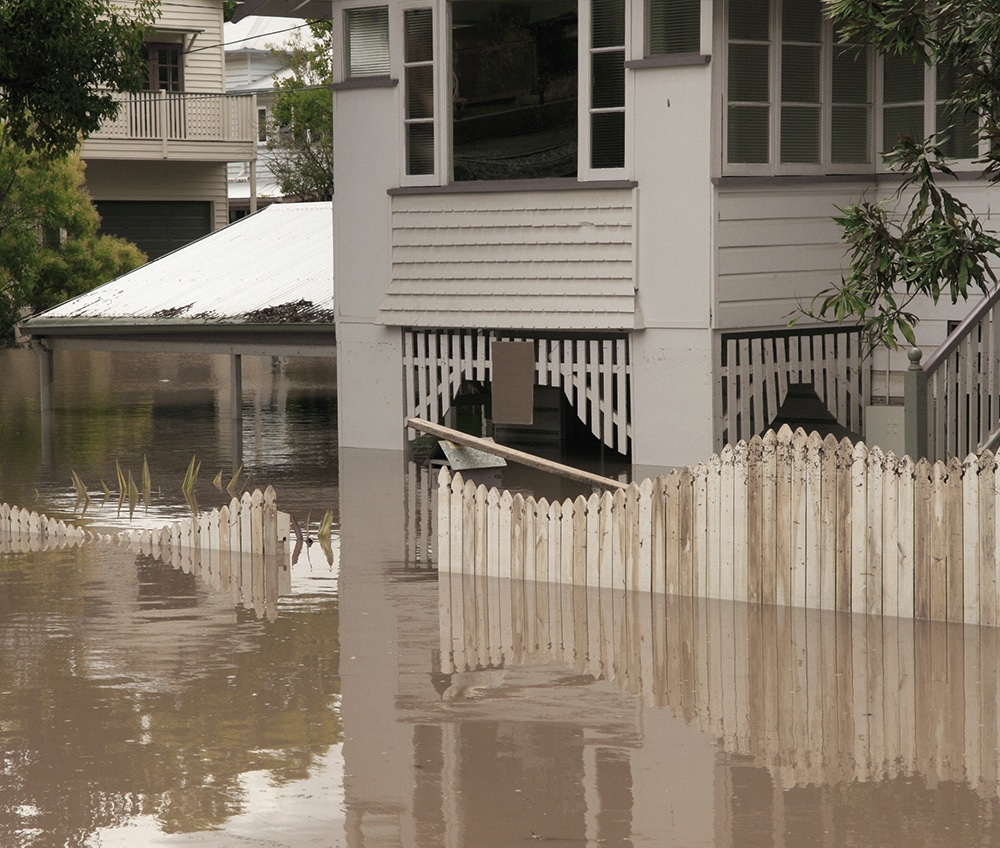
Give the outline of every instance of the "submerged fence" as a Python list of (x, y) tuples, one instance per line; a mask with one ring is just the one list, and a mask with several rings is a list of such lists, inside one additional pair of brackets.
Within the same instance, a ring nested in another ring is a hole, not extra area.
[(708, 461), (621, 490), (553, 503), (475, 486), (443, 469), (439, 478), (438, 569), (541, 582), (639, 590), (702, 597), (990, 625), (999, 624), (997, 580), (1000, 560), (996, 528), (1000, 502), (996, 460), (991, 453), (932, 464), (884, 453), (880, 449), (786, 428), (728, 447)]
[(276, 556), (288, 545), (290, 528), (289, 515), (278, 511), (274, 489), (269, 487), (264, 491), (245, 492), (240, 499), (233, 498), (229, 505), (155, 528), (137, 528), (110, 534), (101, 534), (70, 523), (6, 504), (0, 504), (0, 553), (36, 551), (70, 546), (91, 542), (107, 542), (131, 545), (141, 552), (171, 562), (200, 559), (212, 552)]

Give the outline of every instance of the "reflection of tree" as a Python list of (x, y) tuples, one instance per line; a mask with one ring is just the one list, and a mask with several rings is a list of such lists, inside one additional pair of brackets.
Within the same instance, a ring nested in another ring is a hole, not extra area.
[[(314, 760), (342, 738), (336, 699), (339, 692), (338, 615), (336, 600), (283, 610), (277, 620), (266, 624), (248, 613), (208, 605), (195, 577), (168, 569), (143, 568), (138, 593), (135, 583), (120, 585), (121, 597), (110, 597), (106, 587), (94, 595), (79, 551), (67, 551), (0, 561), (0, 748), (0, 845), (82, 845), (97, 828), (124, 824), (135, 815), (153, 815), (165, 831), (184, 832), (214, 827), (242, 809), (241, 774), (268, 769), (277, 782), (304, 778)], [(157, 652), (141, 641), (151, 633), (156, 637)]]

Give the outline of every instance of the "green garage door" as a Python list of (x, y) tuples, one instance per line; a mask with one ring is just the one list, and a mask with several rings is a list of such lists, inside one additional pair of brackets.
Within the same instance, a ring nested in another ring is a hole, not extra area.
[(152, 260), (187, 244), (211, 232), (212, 228), (211, 202), (206, 201), (94, 201), (102, 220), (101, 232), (121, 237), (138, 245)]

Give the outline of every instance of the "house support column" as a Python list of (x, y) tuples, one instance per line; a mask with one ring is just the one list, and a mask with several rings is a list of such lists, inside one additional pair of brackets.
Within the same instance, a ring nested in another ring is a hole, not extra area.
[(632, 333), (632, 460), (637, 480), (661, 473), (666, 469), (691, 465), (710, 458), (715, 450), (713, 431), (713, 377), (712, 334), (709, 329), (648, 329)]
[(365, 323), (354, 323), (341, 319), (337, 326), (337, 346), (338, 442), (343, 447), (401, 451), (406, 442), (403, 371), (403, 347), (400, 329)]
[(230, 410), (232, 454), (232, 467), (234, 475), (243, 462), (243, 426), (242, 403), (243, 396), (242, 385), (242, 357), (238, 354), (232, 354), (230, 358)]
[(53, 352), (40, 341), (33, 341), (32, 346), (39, 356), (39, 373), (42, 459), (43, 465), (47, 466), (51, 464), (54, 454), (55, 429), (54, 424), (54, 365)]

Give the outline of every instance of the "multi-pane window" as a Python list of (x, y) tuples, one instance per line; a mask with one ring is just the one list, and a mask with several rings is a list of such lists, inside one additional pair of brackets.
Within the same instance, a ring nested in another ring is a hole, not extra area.
[(726, 162), (731, 166), (765, 166), (786, 172), (870, 163), (872, 100), (869, 49), (838, 42), (830, 23), (823, 17), (822, 0), (729, 0), (727, 7), (727, 75)]
[(389, 11), (387, 6), (347, 9), (345, 23), (346, 42), (345, 50), (347, 77), (351, 79), (370, 77), (388, 76), (390, 72), (389, 29)]
[(645, 55), (650, 56), (700, 52), (700, 28), (701, 4), (700, 0), (646, 0), (646, 13), (645, 28), (646, 36)]
[(590, 54), (591, 64), (590, 119), (590, 166), (595, 169), (624, 168), (625, 161), (625, 0), (592, 0), (592, 17)]
[[(938, 141), (945, 156), (955, 159), (972, 159), (978, 155), (979, 142), (976, 122), (947, 102), (954, 90), (955, 74), (949, 65), (929, 67), (922, 62), (896, 56), (885, 56), (882, 61), (882, 77), (883, 93), (881, 150), (889, 150), (903, 136), (918, 141), (931, 134), (938, 133)], [(926, 104), (934, 104), (930, 110)]]
[(435, 171), (435, 108), (434, 85), (434, 39), (433, 12), (431, 8), (416, 8), (404, 10), (404, 118), (406, 161), (406, 174), (414, 176), (434, 175)]
[(183, 91), (183, 53), (181, 44), (159, 43), (147, 43), (148, 90), (153, 91), (178, 92)]

